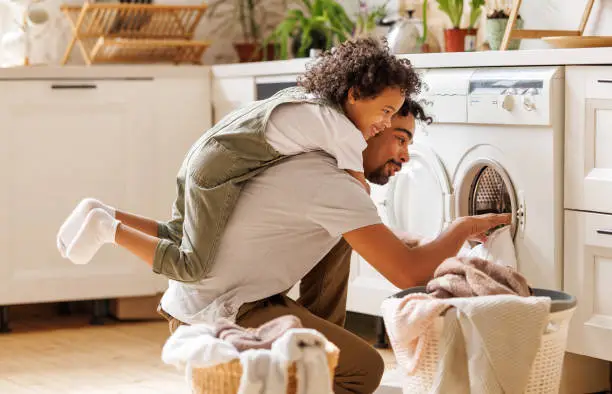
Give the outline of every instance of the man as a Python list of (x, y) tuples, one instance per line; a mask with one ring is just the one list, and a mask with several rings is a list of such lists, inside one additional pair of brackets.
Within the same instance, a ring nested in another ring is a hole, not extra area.
[[(397, 287), (406, 288), (426, 281), (445, 258), (455, 255), (467, 238), (509, 221), (508, 217), (494, 215), (459, 219), (434, 241), (425, 245), (409, 248), (382, 224), (373, 203), (358, 181), (339, 168), (332, 157), (321, 151), (297, 155), (271, 167), (249, 181), (245, 186), (223, 234), (214, 266), (206, 278), (195, 284), (171, 281), (160, 305), (160, 312), (170, 319), (171, 330), (179, 324), (210, 323), (221, 317), (236, 321), (241, 326), (256, 327), (277, 317), (289, 314), (297, 316), (305, 327), (316, 329), (340, 348), (340, 357), (334, 381), (334, 393), (371, 393), (378, 387), (384, 367), (381, 357), (369, 344), (343, 328), (350, 262), (351, 246)], [(414, 134), (415, 118), (427, 121), (419, 104), (408, 100), (392, 120), (390, 127), (368, 141), (368, 146), (364, 153), (364, 173), (371, 182), (384, 184), (409, 160), (408, 148)], [(300, 280), (300, 298), (295, 302), (284, 294)]]

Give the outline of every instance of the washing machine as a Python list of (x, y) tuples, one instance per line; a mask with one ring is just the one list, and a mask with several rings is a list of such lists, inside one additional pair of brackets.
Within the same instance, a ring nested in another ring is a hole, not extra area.
[[(563, 193), (564, 67), (524, 67), (519, 68), (445, 69), (421, 70), (425, 88), (419, 98), (425, 105), (426, 112), (434, 118), (434, 124), (417, 127), (413, 145), (409, 148), (410, 160), (385, 186), (374, 186), (371, 195), (383, 220), (389, 227), (433, 239), (457, 217), (490, 213), (512, 213), (511, 229), (515, 245), (519, 271), (524, 274), (532, 286), (562, 290)], [(383, 277), (358, 255), (354, 255), (348, 305), (348, 310), (379, 316), (381, 301), (399, 290)]]

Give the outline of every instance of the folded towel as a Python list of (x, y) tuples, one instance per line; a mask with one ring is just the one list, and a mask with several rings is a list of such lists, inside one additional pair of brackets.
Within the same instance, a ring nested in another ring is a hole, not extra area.
[(434, 278), (427, 284), (426, 292), (437, 298), (466, 297), (505, 294), (512, 294), (522, 296), (530, 296), (532, 292), (524, 276), (511, 267), (474, 257), (454, 257), (446, 260), (434, 271)]
[(215, 336), (232, 344), (240, 352), (250, 349), (271, 349), (273, 343), (279, 338), (288, 330), (294, 328), (301, 328), (302, 326), (300, 319), (292, 315), (285, 315), (272, 320), (264, 324), (257, 328), (244, 328), (225, 319), (219, 320), (215, 325)]

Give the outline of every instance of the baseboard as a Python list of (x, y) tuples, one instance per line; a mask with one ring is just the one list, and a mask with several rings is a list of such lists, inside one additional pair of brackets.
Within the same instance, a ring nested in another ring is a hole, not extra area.
[(119, 320), (160, 320), (164, 318), (157, 313), (157, 307), (163, 294), (158, 294), (153, 296), (133, 297), (114, 299), (110, 301), (109, 310), (109, 314)]

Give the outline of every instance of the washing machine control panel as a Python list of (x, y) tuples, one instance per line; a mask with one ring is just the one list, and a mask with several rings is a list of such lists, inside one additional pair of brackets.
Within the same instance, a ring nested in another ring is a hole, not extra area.
[(475, 72), (470, 79), (467, 104), (468, 123), (505, 124), (528, 125), (549, 125), (551, 121), (550, 107), (555, 73), (549, 68), (537, 68), (535, 69), (490, 70)]

